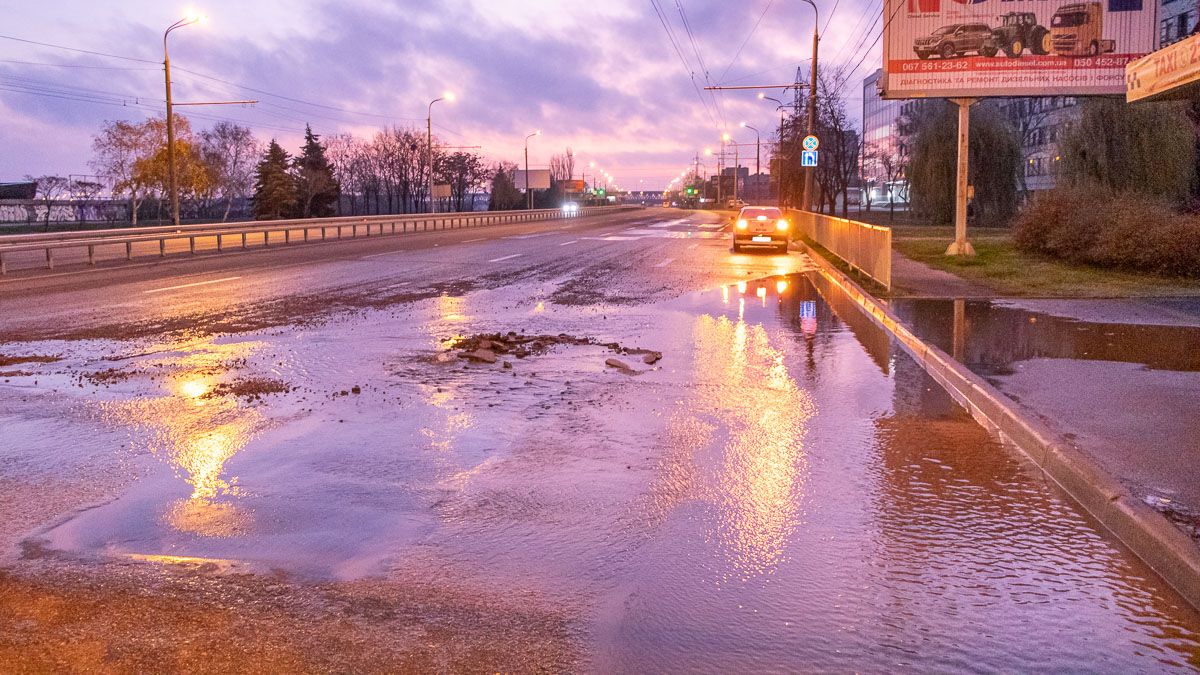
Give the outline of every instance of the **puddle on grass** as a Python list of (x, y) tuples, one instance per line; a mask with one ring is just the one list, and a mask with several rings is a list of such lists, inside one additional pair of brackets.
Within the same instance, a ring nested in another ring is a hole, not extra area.
[[(127, 431), (130, 454), (150, 468), (120, 496), (29, 537), (39, 555), (201, 565), (345, 580), (419, 572), (424, 560), (465, 571), (494, 588), (533, 587), (566, 605), (587, 607), (584, 634), (592, 668), (602, 671), (923, 670), (1185, 670), (1200, 667), (1196, 614), (1034, 472), (989, 437), (876, 328), (816, 277), (785, 275), (714, 288), (655, 305), (580, 307), (544, 303), (554, 288), (509, 287), (350, 317), (296, 330), (172, 345), (141, 345), (119, 364), (139, 374), (100, 385), (77, 376), (118, 366), (103, 355), (120, 345), (94, 345), (46, 371), (61, 392), (101, 409), (94, 428)], [(635, 378), (604, 366), (612, 351), (598, 344), (559, 345), (505, 367), (437, 357), (451, 338), (510, 331), (581, 336), (663, 352), (663, 359)], [(290, 389), (254, 398), (212, 394), (232, 382), (257, 378), (286, 383)], [(42, 418), (23, 408), (26, 434), (52, 419), (62, 398), (50, 398)]]

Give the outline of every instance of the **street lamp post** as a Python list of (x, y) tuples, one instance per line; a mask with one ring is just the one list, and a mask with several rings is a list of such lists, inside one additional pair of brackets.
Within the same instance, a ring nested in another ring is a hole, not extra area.
[(434, 195), (434, 161), (432, 147), (432, 137), (431, 128), (432, 108), (435, 103), (445, 100), (453, 103), (455, 98), (454, 94), (450, 92), (445, 92), (443, 96), (435, 99), (430, 102), (428, 107), (427, 124), (427, 155), (429, 176), (428, 181), (428, 188), (430, 204), (430, 213), (437, 213), (436, 202)]
[(527, 209), (533, 210), (533, 197), (529, 182), (530, 175), (529, 170), (529, 159), (528, 150), (530, 138), (541, 135), (541, 131), (538, 130), (526, 136), (525, 141), (525, 187), (527, 195)]
[[(815, 128), (818, 69), (819, 23), (819, 11), (814, 0), (803, 0), (814, 9), (814, 22), (812, 55), (807, 122), (807, 135), (813, 135)], [(814, 167), (806, 167), (802, 206), (804, 210), (812, 210), (812, 198), (814, 175)]]
[(168, 36), (173, 30), (204, 21), (203, 15), (189, 15), (168, 27), (164, 33), (163, 42), (166, 99), (166, 117), (169, 197), (173, 223), (176, 227), (180, 224), (179, 205), (177, 186), (174, 133), (172, 89), (168, 45)]
[(740, 125), (755, 132), (756, 136), (756, 163), (755, 194), (754, 198), (758, 200), (758, 177), (761, 172), (761, 138), (760, 131), (754, 127), (743, 122)]

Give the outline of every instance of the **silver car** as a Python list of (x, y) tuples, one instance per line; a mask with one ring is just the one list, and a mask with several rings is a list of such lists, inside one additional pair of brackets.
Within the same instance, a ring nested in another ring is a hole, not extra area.
[(733, 232), (733, 250), (738, 253), (745, 247), (768, 247), (777, 249), (783, 253), (787, 252), (791, 231), (790, 225), (779, 208), (762, 206), (745, 206), (740, 211), (735, 221)]

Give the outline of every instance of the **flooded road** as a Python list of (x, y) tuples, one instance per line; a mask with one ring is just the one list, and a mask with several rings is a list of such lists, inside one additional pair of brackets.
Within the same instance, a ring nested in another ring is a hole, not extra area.
[[(716, 217), (652, 211), (631, 222), (550, 233), (520, 231), (479, 244), (429, 238), (425, 248), (247, 275), (237, 292), (182, 290), (190, 314), (238, 314), (254, 328), (180, 331), (156, 289), (176, 284), (158, 279), (130, 282), (110, 302), (126, 304), (125, 328), (82, 312), (55, 337), (36, 318), (0, 321), (6, 374), (0, 374), (0, 541), (8, 550), (0, 571), (0, 663), (43, 669), (59, 664), (84, 669), (556, 671), (626, 672), (919, 671), (1187, 672), (1200, 669), (1200, 617), (1012, 451), (1002, 448), (798, 255), (732, 255)], [(456, 338), (507, 332), (547, 338), (523, 355), (496, 346), (496, 363), (461, 358)], [(326, 295), (324, 308), (280, 308), (297, 289)]]

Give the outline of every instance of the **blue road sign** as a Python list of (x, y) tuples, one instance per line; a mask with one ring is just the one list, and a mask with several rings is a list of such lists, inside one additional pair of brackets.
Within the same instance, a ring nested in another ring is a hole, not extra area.
[(802, 150), (801, 165), (803, 167), (816, 167), (818, 163), (818, 151), (814, 150)]

